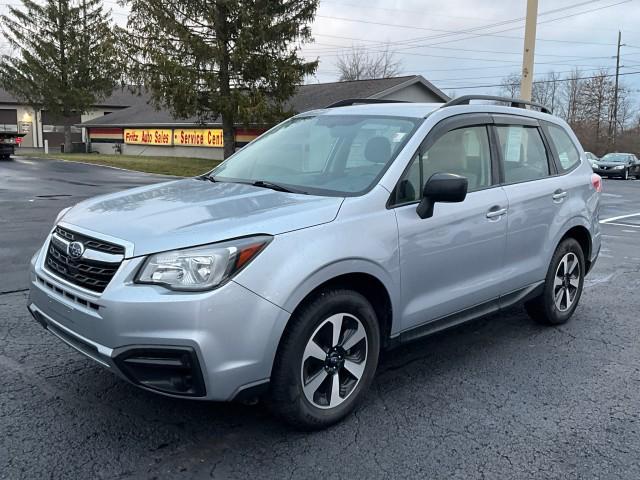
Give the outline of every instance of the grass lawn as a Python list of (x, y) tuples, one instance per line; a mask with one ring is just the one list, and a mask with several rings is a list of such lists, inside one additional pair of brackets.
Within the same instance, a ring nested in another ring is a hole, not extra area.
[(202, 174), (213, 168), (221, 162), (217, 160), (176, 157), (155, 157), (120, 155), (92, 154), (83, 154), (79, 153), (67, 154), (55, 154), (29, 154), (28, 156), (32, 157), (49, 158), (70, 161), (84, 162), (93, 164), (110, 166), (143, 172), (187, 177)]

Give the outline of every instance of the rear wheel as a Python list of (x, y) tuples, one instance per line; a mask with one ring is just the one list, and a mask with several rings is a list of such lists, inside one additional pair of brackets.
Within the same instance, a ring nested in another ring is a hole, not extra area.
[(353, 410), (359, 404), (372, 381), (377, 367), (380, 345), (380, 335), (375, 311), (365, 297), (355, 291), (336, 289), (322, 292), (296, 312), (279, 348), (271, 378), (270, 407), (276, 414), (295, 427), (307, 429), (320, 429), (337, 422)]
[(538, 297), (526, 303), (525, 308), (529, 316), (540, 323), (551, 325), (558, 325), (566, 323), (575, 311), (582, 293), (585, 273), (585, 265), (584, 254), (579, 243), (574, 238), (568, 238), (561, 242), (553, 256), (546, 278), (543, 293)]

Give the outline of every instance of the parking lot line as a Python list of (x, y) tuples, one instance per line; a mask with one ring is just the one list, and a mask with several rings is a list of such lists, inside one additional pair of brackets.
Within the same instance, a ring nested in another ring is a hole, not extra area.
[[(623, 223), (608, 222), (603, 224), (609, 225), (620, 226), (632, 228), (640, 228), (640, 225), (635, 225), (624, 223)], [(601, 223), (603, 223), (602, 221)]]
[(607, 219), (601, 220), (600, 220), (599, 224), (614, 224), (611, 222), (615, 222), (615, 221), (633, 217), (640, 216), (640, 213), (632, 213), (634, 214), (630, 214), (613, 217)]

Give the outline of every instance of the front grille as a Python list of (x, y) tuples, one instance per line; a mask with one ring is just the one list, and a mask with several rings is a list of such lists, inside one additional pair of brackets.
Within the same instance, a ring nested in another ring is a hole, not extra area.
[(125, 255), (125, 249), (123, 246), (117, 245), (80, 234), (76, 232), (73, 232), (58, 226), (56, 229), (56, 234), (70, 242), (77, 241), (82, 242), (86, 248), (106, 253)]
[[(68, 255), (65, 246), (58, 241), (50, 241), (44, 265), (50, 272), (67, 281), (80, 287), (99, 293), (103, 292), (122, 262), (107, 262), (92, 260), (83, 257), (75, 259)], [(124, 255), (124, 247), (109, 243), (57, 227), (56, 234), (68, 241), (77, 241), (83, 243), (86, 249), (115, 255), (120, 254)]]

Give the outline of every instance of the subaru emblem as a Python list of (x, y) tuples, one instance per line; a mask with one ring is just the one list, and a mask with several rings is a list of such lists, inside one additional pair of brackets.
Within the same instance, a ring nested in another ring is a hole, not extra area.
[(68, 245), (67, 252), (70, 257), (76, 259), (80, 258), (83, 254), (85, 249), (84, 245), (81, 242), (75, 241)]

